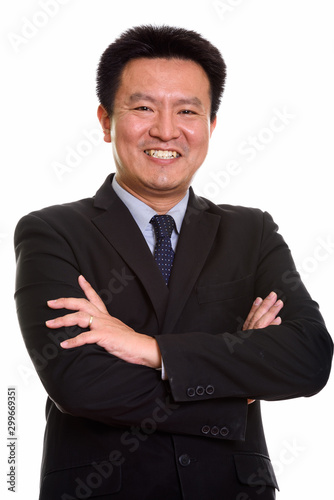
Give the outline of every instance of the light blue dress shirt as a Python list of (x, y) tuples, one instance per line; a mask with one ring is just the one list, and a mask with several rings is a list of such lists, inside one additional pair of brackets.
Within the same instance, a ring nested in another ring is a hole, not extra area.
[[(112, 186), (116, 194), (127, 207), (142, 233), (153, 255), (156, 239), (153, 227), (149, 222), (156, 213), (153, 209), (121, 187), (114, 176), (112, 182)], [(182, 200), (170, 210), (166, 214), (173, 216), (175, 223), (175, 228), (172, 233), (171, 238), (172, 249), (176, 252), (176, 248), (180, 231), (187, 207), (189, 196), (189, 189)]]

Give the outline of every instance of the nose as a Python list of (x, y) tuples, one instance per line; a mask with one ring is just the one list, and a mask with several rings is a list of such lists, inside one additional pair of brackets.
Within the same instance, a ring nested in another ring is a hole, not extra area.
[(180, 130), (177, 124), (177, 117), (172, 112), (168, 111), (162, 111), (157, 113), (155, 119), (150, 128), (149, 133), (151, 137), (157, 138), (164, 142), (167, 142), (176, 139), (180, 136)]

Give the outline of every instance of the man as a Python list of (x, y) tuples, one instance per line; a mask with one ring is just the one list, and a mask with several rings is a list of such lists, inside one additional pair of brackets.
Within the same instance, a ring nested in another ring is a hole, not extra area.
[(332, 343), (316, 304), (311, 299), (296, 271), (288, 249), (270, 216), (255, 209), (218, 205), (197, 197), (188, 186), (205, 158), (214, 128), (225, 76), (225, 65), (218, 50), (196, 33), (177, 28), (144, 26), (128, 30), (103, 53), (98, 71), (99, 118), (106, 142), (112, 142), (117, 174), (109, 176), (94, 198), (33, 212), (18, 223), (15, 239), (18, 267), (16, 293), (18, 314), (26, 345), (49, 396), (46, 411), (47, 418), (41, 479), (41, 500), (94, 498), (132, 500), (225, 499), (230, 500), (273, 499), (278, 487), (268, 455), (261, 422), (260, 400), (276, 400), (316, 394), (327, 383), (332, 359)]

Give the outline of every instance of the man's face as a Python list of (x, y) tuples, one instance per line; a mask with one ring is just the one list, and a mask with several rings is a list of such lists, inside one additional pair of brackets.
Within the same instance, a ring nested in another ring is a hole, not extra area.
[(157, 195), (183, 195), (189, 186), (193, 176), (206, 157), (210, 138), (216, 122), (210, 123), (210, 111), (211, 105), (209, 80), (201, 66), (192, 61), (172, 59), (151, 59), (141, 58), (129, 62), (124, 68), (120, 86), (115, 96), (114, 111), (110, 124), (114, 155), (117, 171), (116, 177), (121, 186), (144, 200)]

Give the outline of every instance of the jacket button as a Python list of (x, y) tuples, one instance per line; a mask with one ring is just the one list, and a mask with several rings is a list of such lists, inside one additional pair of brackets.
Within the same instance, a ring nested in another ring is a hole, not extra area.
[(205, 392), (204, 387), (200, 386), (197, 386), (196, 390), (196, 394), (199, 396), (202, 396), (204, 393)]
[(210, 426), (208, 425), (204, 425), (201, 430), (203, 434), (208, 434), (210, 431)]
[(228, 435), (229, 433), (229, 429), (226, 427), (222, 427), (220, 430), (220, 434), (224, 437)]
[(212, 395), (214, 392), (214, 386), (210, 385), (209, 384), (206, 388), (206, 392), (208, 395)]
[(217, 426), (213, 426), (211, 429), (211, 434), (214, 436), (218, 435), (220, 431), (218, 427)]
[(195, 389), (191, 387), (192, 388), (188, 388), (187, 391), (188, 398), (189, 397), (194, 397), (195, 395)]
[(184, 454), (179, 457), (179, 462), (183, 467), (184, 465), (184, 467), (189, 465), (191, 461), (189, 455), (185, 454)]

